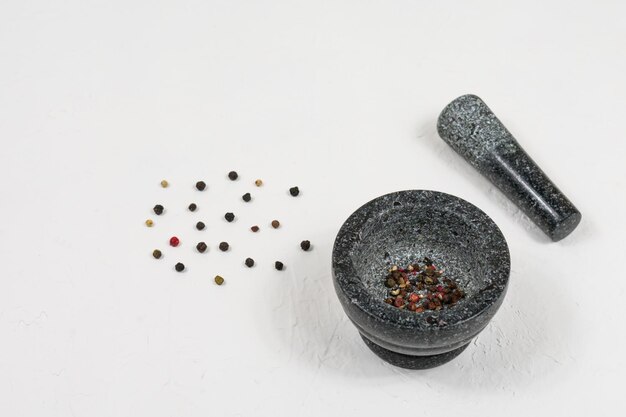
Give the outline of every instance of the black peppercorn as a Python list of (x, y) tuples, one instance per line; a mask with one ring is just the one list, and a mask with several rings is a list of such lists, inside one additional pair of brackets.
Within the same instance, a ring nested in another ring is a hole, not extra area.
[(301, 250), (307, 251), (311, 248), (311, 244), (309, 240), (305, 240), (301, 242), (300, 247), (303, 249)]
[(204, 242), (200, 242), (196, 245), (196, 250), (197, 248), (198, 252), (203, 253), (205, 252), (207, 248), (207, 244)]
[(300, 191), (299, 192), (299, 188), (297, 186), (289, 189), (289, 193), (294, 197), (298, 196)]
[(205, 224), (201, 221), (199, 221), (198, 223), (197, 221), (196, 228), (198, 230), (203, 230), (205, 228)]
[(155, 259), (160, 259), (162, 255), (162, 252), (160, 251), (161, 250), (155, 249), (152, 254)]
[(235, 215), (231, 212), (229, 212), (225, 214), (224, 217), (228, 222), (232, 222), (235, 218)]
[(245, 265), (250, 268), (253, 266), (254, 266), (255, 261), (251, 258), (247, 258), (245, 261)]
[(158, 204), (154, 206), (153, 210), (155, 214), (160, 215), (163, 213), (164, 209), (164, 207), (162, 205)]
[(188, 207), (189, 211), (193, 212), (197, 209), (197, 205), (195, 203), (191, 203)]
[(233, 181), (237, 180), (238, 176), (238, 175), (236, 171), (232, 171), (228, 173), (228, 175), (229, 179)]
[(277, 261), (275, 263), (275, 269), (279, 270), (279, 271), (283, 270), (284, 266), (283, 262)]
[(182, 265), (182, 263), (180, 263), (180, 262), (175, 265), (175, 270), (178, 272), (180, 272), (184, 271), (185, 267), (183, 263)]
[(221, 242), (219, 245), (219, 249), (224, 252), (229, 250), (229, 244), (226, 242)]
[(204, 191), (206, 187), (206, 186), (205, 182), (202, 181), (198, 181), (196, 184), (196, 188), (200, 191)]
[(250, 202), (251, 200), (251, 194), (249, 193), (247, 193), (243, 195), (242, 198), (244, 202)]

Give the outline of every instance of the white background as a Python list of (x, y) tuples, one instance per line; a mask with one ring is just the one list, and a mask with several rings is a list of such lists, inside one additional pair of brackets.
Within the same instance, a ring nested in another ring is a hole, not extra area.
[[(0, 14), (0, 416), (253, 416), (390, 415), (616, 415), (623, 406), (622, 389), (625, 373), (625, 216), (626, 4), (622, 1), (232, 1), (1, 1)], [(329, 273), (333, 238), (344, 219), (361, 204), (386, 192), (412, 188), (441, 190), (477, 204), (496, 221), (509, 242), (512, 259), (509, 293), (495, 319), (458, 359), (440, 368), (417, 373), (388, 366), (367, 350), (336, 300)], [(551, 243), (525, 216), (438, 138), (435, 125), (440, 109), (465, 92), (479, 94), (584, 215), (578, 230), (560, 243)], [(208, 253), (199, 256), (192, 248), (201, 238), (211, 245)], [(171, 234), (179, 234), (184, 244), (175, 250), (166, 245)], [(297, 245), (305, 237), (314, 243), (313, 251), (304, 254)], [(166, 214), (158, 219), (150, 211), (155, 203), (166, 205)], [(294, 200), (285, 191), (292, 185), (300, 186), (302, 195)], [(233, 249), (222, 255), (215, 245), (228, 239)], [(230, 209), (239, 220), (229, 225), (220, 217)], [(203, 194), (194, 190), (193, 184), (203, 178), (209, 186)], [(253, 270), (241, 266), (247, 255), (258, 260)], [(242, 176), (235, 184), (225, 178), (232, 168)], [(182, 275), (172, 269), (179, 259), (189, 267)], [(246, 206), (238, 197), (253, 191), (254, 202)], [(279, 231), (267, 228), (273, 217), (284, 222)], [(208, 223), (204, 233), (192, 228), (197, 219)], [(184, 209), (193, 200), (201, 207), (194, 215)], [(158, 262), (150, 254), (157, 246), (166, 253)], [(272, 269), (277, 258), (288, 266), (282, 273)], [(226, 277), (222, 288), (211, 281), (216, 273)], [(259, 176), (267, 185), (257, 190), (251, 182)], [(142, 224), (150, 216), (158, 223), (150, 230)], [(263, 228), (255, 236), (247, 228), (257, 222)], [(172, 184), (166, 191), (158, 186), (164, 177)]]

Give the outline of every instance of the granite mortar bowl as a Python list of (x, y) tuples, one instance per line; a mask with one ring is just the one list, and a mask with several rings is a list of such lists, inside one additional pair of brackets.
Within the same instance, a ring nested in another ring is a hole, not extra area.
[[(482, 210), (464, 200), (445, 193), (423, 190), (407, 190), (384, 195), (368, 202), (353, 213), (342, 226), (335, 240), (332, 257), (333, 280), (335, 289), (343, 308), (360, 333), (367, 346), (382, 359), (396, 366), (412, 369), (427, 369), (446, 363), (461, 353), (475, 336), (482, 331), (497, 311), (505, 296), (510, 270), (510, 258), (506, 240), (497, 226)], [(453, 305), (446, 305), (440, 311), (429, 310), (419, 313), (397, 308), (384, 302), (389, 290), (383, 285), (388, 272), (393, 265), (404, 266), (421, 260), (427, 256), (466, 292), (466, 296)]]

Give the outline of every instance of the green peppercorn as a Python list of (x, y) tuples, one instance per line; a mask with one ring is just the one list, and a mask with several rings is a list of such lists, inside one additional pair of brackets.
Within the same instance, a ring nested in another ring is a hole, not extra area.
[(204, 229), (205, 228), (205, 224), (201, 221), (200, 221), (196, 223), (196, 229), (200, 231)]
[(189, 211), (193, 212), (197, 209), (197, 205), (195, 203), (191, 203), (188, 207)]
[(229, 249), (229, 244), (226, 242), (221, 242), (219, 245), (219, 249), (224, 252), (228, 251)]
[(243, 201), (246, 202), (250, 202), (251, 200), (251, 194), (249, 193), (245, 193), (242, 197)]
[(284, 267), (284, 264), (282, 262), (278, 261), (276, 261), (275, 264), (275, 269), (280, 270), (278, 271), (282, 271)]
[(203, 181), (198, 181), (196, 184), (196, 188), (200, 191), (204, 191), (206, 187), (206, 183)]
[(207, 244), (204, 242), (199, 242), (196, 246), (196, 250), (197, 248), (198, 252), (203, 253), (207, 250)]
[(252, 258), (247, 258), (245, 261), (245, 265), (250, 268), (254, 266), (255, 262)]
[(225, 219), (229, 222), (231, 222), (235, 219), (235, 215), (231, 212), (227, 212), (224, 216)]
[(175, 265), (175, 269), (177, 272), (181, 272), (184, 271), (185, 267), (184, 264), (179, 262)]
[(158, 204), (154, 206), (153, 210), (155, 214), (160, 215), (163, 213), (164, 209), (164, 207), (162, 205)]
[(155, 259), (160, 259), (162, 255), (162, 252), (160, 251), (161, 250), (155, 249), (152, 254)]
[(169, 185), (168, 181), (164, 180), (162, 180), (161, 183), (160, 183), (163, 188), (167, 188)]
[(153, 220), (149, 219), (148, 218), (145, 222), (146, 226), (148, 227), (152, 227), (154, 224)]
[(218, 275), (216, 277), (215, 275), (214, 282), (218, 285), (222, 285), (224, 282), (224, 278)]
[(230, 180), (234, 181), (238, 179), (238, 175), (236, 171), (232, 171), (228, 173), (228, 176)]
[(311, 244), (309, 240), (303, 240), (300, 245), (302, 250), (307, 251), (311, 248)]

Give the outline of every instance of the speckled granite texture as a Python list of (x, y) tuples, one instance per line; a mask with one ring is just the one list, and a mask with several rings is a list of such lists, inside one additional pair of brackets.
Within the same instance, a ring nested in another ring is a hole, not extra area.
[[(507, 287), (510, 269), (510, 259), (507, 244), (498, 227), (483, 211), (461, 199), (441, 192), (418, 190), (411, 190), (388, 194), (372, 200), (353, 213), (342, 226), (335, 241), (332, 260), (334, 285), (339, 299), (346, 313), (373, 351), (382, 358), (395, 365), (413, 369), (422, 369), (442, 364), (458, 355), (465, 347), (487, 324), (502, 303)], [(405, 265), (429, 257), (468, 294), (454, 306), (446, 306), (442, 310), (419, 313), (399, 309), (383, 302), (387, 292), (383, 282), (391, 265)]]
[(581, 221), (581, 214), (576, 208), (537, 165), (523, 149), (495, 115), (480, 98), (474, 95), (463, 95), (452, 102), (442, 111), (438, 121), (438, 131), (441, 138), (500, 189), (536, 224), (554, 241), (562, 239), (572, 232)]

